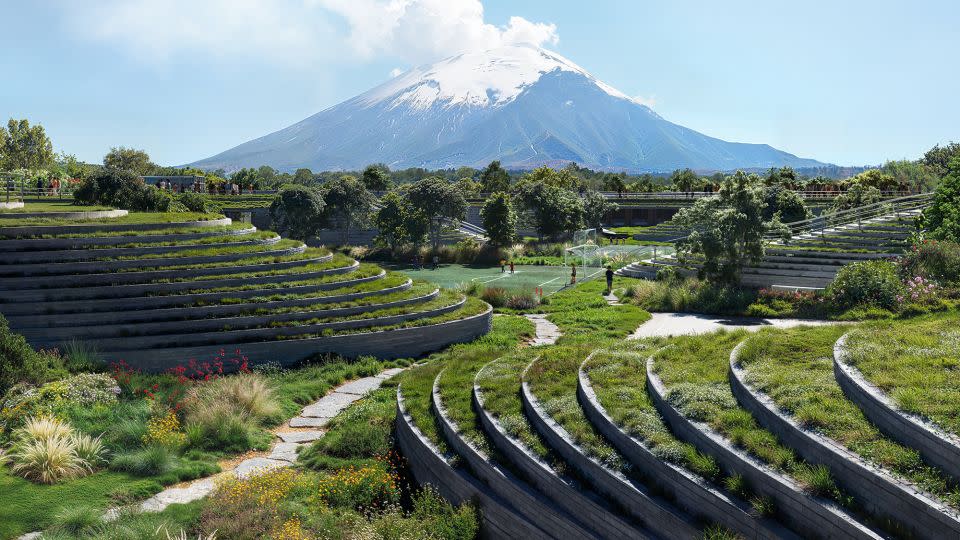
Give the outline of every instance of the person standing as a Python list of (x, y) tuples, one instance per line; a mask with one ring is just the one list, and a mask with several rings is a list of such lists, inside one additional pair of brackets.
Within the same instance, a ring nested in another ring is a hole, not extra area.
[(44, 182), (42, 178), (38, 177), (36, 184), (37, 194), (38, 197), (42, 197), (44, 192)]
[(607, 265), (605, 273), (607, 285), (607, 295), (610, 295), (612, 292), (612, 287), (614, 275), (614, 270), (613, 272), (611, 265)]
[(432, 260), (433, 266), (433, 270), (437, 270), (439, 267), (439, 256), (436, 254), (434, 254)]
[(506, 260), (505, 259), (501, 259), (500, 262), (501, 269), (501, 273), (505, 273)]
[(575, 285), (576, 283), (577, 274), (576, 265), (575, 263), (571, 263), (571, 276), (570, 285)]
[(510, 274), (513, 274), (515, 270), (514, 263), (511, 259), (509, 266)]

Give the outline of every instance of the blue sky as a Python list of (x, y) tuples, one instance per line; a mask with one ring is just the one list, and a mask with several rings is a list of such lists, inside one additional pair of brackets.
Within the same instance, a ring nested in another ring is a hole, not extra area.
[(157, 163), (172, 165), (197, 160), (288, 125), (383, 82), (391, 72), (490, 43), (514, 32), (557, 51), (625, 93), (644, 98), (663, 118), (726, 140), (767, 143), (798, 155), (846, 165), (879, 163), (888, 159), (916, 158), (932, 145), (960, 139), (960, 71), (953, 65), (960, 46), (960, 3), (944, 0), (807, 1), (579, 0), (219, 0), (0, 0), (4, 31), (0, 33), (0, 111), (1, 117), (26, 117), (45, 126), (56, 147), (87, 161), (99, 161), (111, 145), (145, 148)]

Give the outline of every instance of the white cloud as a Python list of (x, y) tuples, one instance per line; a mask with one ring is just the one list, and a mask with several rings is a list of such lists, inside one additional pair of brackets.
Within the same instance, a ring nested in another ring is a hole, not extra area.
[(404, 70), (399, 68), (393, 68), (389, 73), (390, 78), (394, 78), (404, 73)]
[(652, 108), (657, 104), (657, 99), (655, 95), (646, 96), (640, 95), (635, 95), (637, 96), (632, 96), (632, 100), (638, 103), (646, 106)]
[(105, 0), (95, 2), (64, 0), (65, 25), (81, 35), (116, 44), (132, 54), (151, 60), (165, 62), (177, 57), (201, 55), (240, 60), (258, 59), (291, 66), (310, 67), (318, 62), (341, 62), (389, 57), (411, 65), (430, 62), (461, 51), (491, 48), (509, 43), (556, 44), (558, 39), (556, 25), (532, 22), (521, 17), (512, 16), (504, 27), (484, 22), (484, 9), (481, 0)]

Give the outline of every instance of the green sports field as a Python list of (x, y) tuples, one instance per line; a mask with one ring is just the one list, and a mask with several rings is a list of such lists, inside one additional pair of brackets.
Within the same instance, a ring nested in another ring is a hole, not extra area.
[[(509, 267), (502, 273), (499, 266), (485, 267), (444, 264), (435, 270), (428, 268), (417, 270), (408, 265), (390, 267), (404, 273), (415, 279), (420, 279), (432, 282), (442, 287), (453, 288), (470, 281), (479, 282), (491, 287), (501, 287), (513, 291), (524, 291), (532, 293), (539, 287), (543, 289), (543, 295), (549, 295), (568, 285), (570, 281), (570, 268), (557, 266), (538, 266), (530, 265), (516, 266), (513, 274), (509, 273)], [(603, 277), (603, 268), (577, 268), (578, 281), (583, 281)]]

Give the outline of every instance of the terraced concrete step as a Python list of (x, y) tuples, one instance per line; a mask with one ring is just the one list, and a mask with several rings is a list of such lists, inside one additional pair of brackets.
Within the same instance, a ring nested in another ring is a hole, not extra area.
[(244, 240), (241, 235), (234, 240), (216, 243), (169, 245), (150, 247), (103, 248), (97, 249), (84, 248), (78, 249), (38, 250), (9, 253), (0, 261), (0, 265), (16, 265), (47, 262), (54, 263), (74, 262), (102, 258), (115, 258), (132, 257), (146, 255), (154, 255), (215, 248), (229, 248), (275, 244), (282, 239), (278, 234), (274, 236), (256, 240)]
[(45, 250), (62, 250), (81, 249), (99, 246), (123, 245), (137, 243), (189, 241), (219, 236), (236, 236), (240, 237), (256, 232), (257, 228), (252, 226), (241, 229), (219, 228), (210, 228), (209, 232), (202, 232), (180, 233), (171, 228), (169, 234), (158, 234), (164, 231), (155, 231), (151, 234), (104, 236), (86, 236), (75, 238), (35, 238), (13, 239), (0, 239), (0, 251), (5, 253), (38, 251)]

